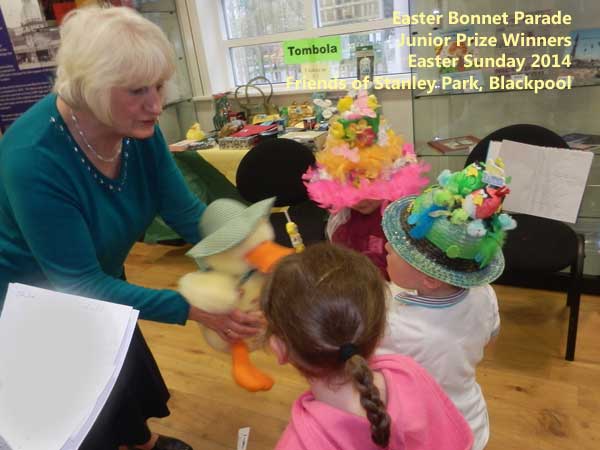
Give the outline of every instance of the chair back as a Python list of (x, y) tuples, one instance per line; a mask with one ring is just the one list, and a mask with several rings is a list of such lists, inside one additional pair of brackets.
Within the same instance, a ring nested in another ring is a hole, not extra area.
[[(325, 225), (327, 217), (327, 211), (317, 206), (313, 201), (309, 199), (307, 190), (303, 182), (302, 177), (306, 170), (316, 162), (314, 154), (307, 146), (292, 140), (284, 138), (274, 138), (263, 141), (251, 149), (241, 160), (236, 175), (236, 182), (238, 190), (242, 197), (249, 202), (253, 203), (269, 197), (276, 197), (275, 207), (289, 206), (288, 213), (293, 221), (297, 224), (305, 244), (309, 244), (325, 240)], [(290, 245), (290, 239), (286, 232), (287, 217), (281, 212), (271, 213), (270, 220), (275, 232), (275, 241), (282, 245)]]
[(465, 167), (474, 162), (479, 161), (485, 161), (490, 141), (495, 141), (510, 140), (516, 142), (533, 145), (558, 148), (569, 148), (567, 144), (562, 137), (550, 130), (541, 126), (529, 124), (515, 124), (497, 130), (493, 132), (480, 141), (473, 149), (469, 155), (465, 164)]
[(301, 177), (311, 165), (315, 164), (315, 157), (311, 150), (304, 145), (293, 140), (283, 138), (267, 139), (254, 147), (241, 159), (236, 175), (236, 183), (238, 190), (244, 199), (253, 203), (273, 196), (277, 197), (275, 206), (290, 206), (308, 200), (308, 194)]
[[(584, 251), (584, 238), (567, 225), (559, 221), (530, 215), (512, 213), (517, 223), (517, 228), (509, 232), (503, 250), (506, 263), (505, 273), (496, 282), (502, 284), (547, 289), (558, 280), (562, 291), (567, 291), (567, 305), (570, 310), (565, 360), (573, 361), (575, 352), (583, 269)], [(563, 138), (552, 131), (538, 125), (518, 124), (505, 127), (493, 132), (487, 136), (474, 147), (466, 161), (465, 166), (477, 161), (485, 161), (490, 141), (509, 140), (526, 144), (558, 148), (569, 148)], [(570, 274), (560, 277), (561, 274), (552, 276), (551, 275), (570, 266)]]
[[(518, 225), (516, 229), (508, 232), (506, 243), (503, 250), (506, 262), (506, 271), (532, 271), (552, 273), (564, 269), (573, 263), (577, 256), (577, 235), (570, 227), (559, 221), (551, 219), (522, 214), (512, 213)], [(564, 139), (552, 131), (538, 125), (524, 124), (518, 124), (505, 127), (495, 131), (487, 136), (474, 147), (465, 163), (465, 167), (473, 162), (480, 161), (485, 161), (490, 141), (496, 141), (509, 140), (526, 144), (559, 148), (569, 148)]]

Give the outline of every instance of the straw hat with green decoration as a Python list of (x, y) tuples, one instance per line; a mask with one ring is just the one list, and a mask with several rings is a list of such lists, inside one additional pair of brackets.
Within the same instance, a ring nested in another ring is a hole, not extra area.
[(507, 231), (516, 227), (516, 223), (510, 215), (502, 212), (502, 202), (509, 192), (501, 159), (484, 163), (474, 163), (458, 172), (443, 171), (438, 178), (438, 184), (426, 189), (421, 195), (403, 198), (389, 205), (385, 211), (382, 224), (386, 236), (393, 249), (408, 263), (425, 274), (455, 286), (467, 288), (492, 282), (501, 275), (504, 268), (502, 249)]

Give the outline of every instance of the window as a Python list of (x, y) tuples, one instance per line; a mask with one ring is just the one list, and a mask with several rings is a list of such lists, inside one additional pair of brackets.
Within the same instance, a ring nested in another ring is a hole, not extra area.
[[(341, 35), (342, 61), (329, 63), (331, 78), (349, 78), (356, 77), (356, 63), (354, 53), (356, 46), (373, 44), (375, 51), (375, 75), (386, 75), (402, 73), (408, 71), (406, 64), (407, 54), (407, 48), (398, 46), (399, 34), (404, 31), (400, 28), (390, 28), (361, 33), (345, 34)], [(257, 76), (264, 76), (274, 83), (284, 83), (288, 76), (298, 80), (301, 76), (301, 65), (285, 65), (282, 46), (280, 41), (278, 43), (230, 48), (231, 57), (236, 84), (242, 84)]]
[(393, 0), (349, 0), (345, 1), (333, 0), (317, 0), (318, 18), (318, 22), (320, 27), (327, 26), (338, 25), (348, 23), (353, 23), (361, 21), (381, 19), (391, 17), (393, 13), (394, 5)]
[[(393, 10), (408, 14), (408, 0), (220, 0), (212, 2), (208, 0), (195, 0), (202, 34), (212, 92), (229, 89), (236, 85), (244, 84), (256, 76), (264, 76), (274, 83), (284, 83), (288, 77), (301, 78), (301, 65), (285, 65), (281, 42), (288, 40), (340, 35), (342, 44), (342, 61), (329, 63), (330, 77), (335, 78), (356, 78), (355, 47), (365, 45), (373, 45), (375, 56), (375, 75), (393, 75), (409, 72), (407, 48), (397, 46), (401, 33), (408, 33), (408, 27), (394, 26), (392, 22)], [(219, 9), (212, 14), (207, 10), (215, 8), (215, 2)]]
[(304, 29), (305, 16), (304, 11), (304, 0), (276, 0), (272, 1), (258, 0), (222, 0), (222, 7), (226, 24), (227, 36), (230, 39), (246, 38), (299, 30)]

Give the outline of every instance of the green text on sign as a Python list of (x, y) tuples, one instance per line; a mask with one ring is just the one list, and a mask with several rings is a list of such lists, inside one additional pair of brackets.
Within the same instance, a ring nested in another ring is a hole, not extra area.
[(340, 36), (333, 36), (331, 37), (325, 37), (321, 38), (296, 40), (283, 42), (284, 60), (285, 64), (295, 64), (310, 63), (322, 61), (339, 61), (342, 59), (341, 48), (341, 41)]

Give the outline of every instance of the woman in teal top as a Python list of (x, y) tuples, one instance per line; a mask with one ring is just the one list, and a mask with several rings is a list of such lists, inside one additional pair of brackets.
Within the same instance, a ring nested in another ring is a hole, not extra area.
[(148, 139), (124, 138), (118, 159), (105, 165), (120, 165), (114, 178), (98, 169), (93, 152), (86, 152), (74, 136), (77, 132), (70, 117), (63, 118), (60, 111), (63, 100), (51, 93), (30, 109), (10, 127), (0, 144), (0, 295), (3, 300), (8, 282), (20, 282), (129, 305), (140, 311), (140, 318), (164, 322), (184, 324), (189, 314), (189, 305), (176, 291), (147, 289), (130, 284), (120, 279), (128, 252), (158, 214), (187, 241), (193, 243), (199, 241), (198, 221), (205, 207), (188, 189), (168, 150), (159, 128), (154, 126)]
[[(175, 73), (174, 54), (169, 42), (159, 28), (128, 7), (103, 9), (87, 8), (74, 10), (63, 22), (54, 92), (41, 100), (15, 122), (0, 141), (0, 308), (9, 282), (18, 282), (132, 306), (140, 311), (140, 318), (183, 325), (187, 319), (200, 321), (230, 341), (255, 334), (260, 326), (259, 318), (238, 312), (227, 315), (209, 314), (190, 306), (176, 291), (149, 289), (127, 283), (123, 278), (123, 264), (130, 250), (157, 214), (189, 243), (201, 240), (197, 225), (205, 207), (187, 187), (169, 152), (156, 122), (162, 109), (164, 84)], [(133, 445), (144, 449), (183, 450), (192, 448), (181, 441), (151, 433), (145, 422), (148, 417), (169, 415), (166, 403), (168, 392), (142, 336), (137, 329), (119, 380), (104, 410), (81, 448), (110, 450), (122, 445)]]

